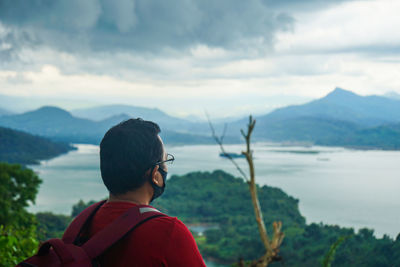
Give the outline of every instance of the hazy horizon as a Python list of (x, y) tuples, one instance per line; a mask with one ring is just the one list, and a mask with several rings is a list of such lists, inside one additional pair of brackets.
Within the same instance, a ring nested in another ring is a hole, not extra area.
[[(140, 105), (135, 103), (101, 102), (79, 101), (60, 98), (30, 97), (22, 97), (0, 94), (0, 99), (4, 99), (1, 108), (16, 113), (22, 113), (34, 110), (46, 106), (55, 106), (71, 112), (78, 110), (106, 106), (112, 106), (116, 105), (138, 107), (153, 109), (158, 109), (171, 116), (195, 121), (197, 120), (206, 121), (205, 112), (208, 112), (206, 107), (200, 109), (196, 112), (187, 114), (179, 112), (172, 112), (156, 106)], [(271, 106), (267, 108), (233, 112), (227, 113), (220, 113), (216, 112), (212, 114), (214, 119), (220, 120), (244, 117), (250, 115), (264, 115), (273, 111), (276, 109), (293, 105), (301, 105), (317, 99), (319, 98), (309, 98), (291, 95), (275, 95), (266, 99)], [(389, 97), (397, 99), (400, 99), (400, 95), (393, 91), (389, 91), (377, 96)], [(345, 89), (344, 90), (356, 93), (351, 90)]]

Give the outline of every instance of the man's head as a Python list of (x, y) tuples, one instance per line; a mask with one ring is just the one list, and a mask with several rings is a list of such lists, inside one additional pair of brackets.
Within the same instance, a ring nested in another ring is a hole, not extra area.
[(120, 195), (138, 189), (149, 180), (149, 175), (151, 176), (157, 168), (156, 163), (164, 160), (165, 156), (164, 147), (159, 135), (160, 129), (158, 125), (152, 122), (139, 119), (130, 119), (119, 124), (113, 127), (106, 133), (101, 142), (100, 147), (100, 166), (102, 178), (105, 185), (111, 194), (116, 195)]

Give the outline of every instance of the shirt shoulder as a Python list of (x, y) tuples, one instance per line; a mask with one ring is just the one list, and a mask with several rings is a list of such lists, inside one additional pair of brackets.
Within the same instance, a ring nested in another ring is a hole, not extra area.
[[(115, 267), (126, 266), (174, 266), (178, 267), (182, 266), (205, 266), (194, 239), (190, 231), (177, 217), (161, 216), (149, 220), (139, 225), (131, 232), (100, 257), (101, 266), (111, 266)], [(121, 208), (121, 205), (117, 203), (112, 203), (99, 210), (95, 217), (92, 234), (93, 234), (105, 227), (124, 212), (129, 206)]]
[(185, 266), (191, 266), (195, 267), (199, 266), (203, 267), (205, 264), (197, 246), (196, 242), (188, 228), (181, 221), (174, 217), (174, 226), (172, 230), (168, 245), (165, 251), (166, 266), (178, 266), (176, 267)]
[(152, 263), (157, 262), (161, 266), (173, 266), (177, 267), (190, 266), (196, 267), (199, 266), (203, 267), (205, 265), (196, 243), (191, 233), (184, 223), (175, 217), (163, 216), (149, 220), (151, 221), (146, 222), (131, 233), (126, 241), (124, 247), (128, 250), (123, 254), (129, 257), (135, 253), (140, 255), (135, 256), (139, 257), (143, 263), (150, 259)]

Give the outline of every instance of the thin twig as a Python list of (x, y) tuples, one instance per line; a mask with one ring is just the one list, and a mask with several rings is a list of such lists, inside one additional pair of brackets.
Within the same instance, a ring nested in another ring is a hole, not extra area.
[(221, 143), (223, 143), (223, 140), (225, 136), (227, 129), (227, 123), (225, 123), (224, 126), (223, 132), (220, 138)]
[(247, 177), (245, 173), (240, 167), (237, 163), (225, 150), (222, 142), (224, 138), (226, 131), (227, 126), (225, 123), (224, 128), (223, 135), (220, 137), (217, 136), (213, 125), (207, 112), (206, 113), (206, 114), (208, 121), (212, 134), (212, 136), (213, 138), (220, 147), (222, 154), (230, 160), (242, 176), (246, 182), (249, 182), (249, 178)]

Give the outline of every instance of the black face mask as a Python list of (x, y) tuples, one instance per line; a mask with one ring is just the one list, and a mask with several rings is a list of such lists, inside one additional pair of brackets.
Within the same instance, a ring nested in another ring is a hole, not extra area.
[(166, 184), (167, 172), (165, 171), (160, 167), (159, 166), (158, 170), (162, 176), (163, 180), (163, 187), (161, 187), (155, 184), (151, 178), (150, 182), (154, 190), (154, 193), (152, 198), (150, 202), (151, 202), (155, 199), (162, 195), (165, 189)]

